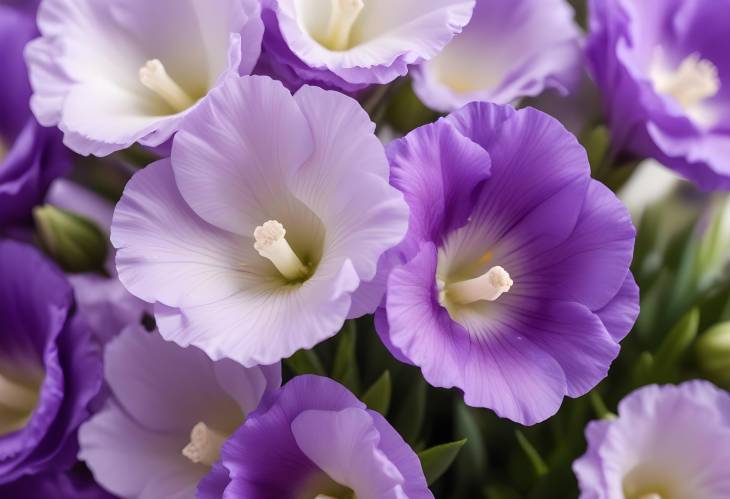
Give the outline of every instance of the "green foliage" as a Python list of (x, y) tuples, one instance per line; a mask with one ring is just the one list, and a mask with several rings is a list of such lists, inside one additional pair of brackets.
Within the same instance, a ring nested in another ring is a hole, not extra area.
[(379, 412), (386, 417), (390, 406), (391, 392), (392, 391), (390, 373), (386, 370), (383, 374), (367, 391), (362, 397), (362, 401), (371, 409)]
[(443, 475), (455, 459), (464, 445), (468, 441), (465, 439), (460, 440), (432, 447), (423, 451), (418, 454), (428, 484), (431, 485), (439, 478)]

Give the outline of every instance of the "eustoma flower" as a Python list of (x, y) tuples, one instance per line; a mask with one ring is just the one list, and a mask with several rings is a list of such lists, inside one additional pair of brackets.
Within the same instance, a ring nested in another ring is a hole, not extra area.
[(98, 482), (110, 491), (122, 497), (146, 499), (169, 498), (194, 498), (197, 484), (219, 457), (220, 449), (225, 440), (257, 406), (261, 398), (280, 385), (280, 366), (247, 369), (227, 359), (215, 363), (197, 348), (183, 349), (139, 327), (130, 327), (110, 342), (105, 349), (105, 377), (112, 394), (105, 407), (82, 426), (79, 435), (81, 449), (79, 457), (87, 463)]
[(676, 386), (647, 386), (633, 392), (620, 403), (618, 417), (613, 420), (594, 421), (587, 426), (588, 451), (573, 466), (579, 481), (582, 499), (660, 499), (683, 498), (722, 499), (730, 497), (730, 476), (727, 472), (727, 463), (730, 458), (730, 395), (706, 381), (692, 381)]
[(222, 446), (221, 461), (199, 485), (199, 498), (218, 499), (222, 497), (275, 497), (279, 499), (312, 498), (345, 499), (355, 497), (363, 499), (398, 498), (431, 498), (418, 457), (380, 414), (369, 409), (344, 387), (329, 379), (316, 376), (300, 376), (290, 381), (263, 406), (248, 418), (242, 427)]
[(565, 94), (579, 83), (582, 61), (581, 32), (573, 19), (574, 11), (565, 0), (477, 0), (472, 19), (461, 34), (457, 35), (442, 52), (413, 71), (414, 90), (427, 105), (439, 111), (451, 111), (476, 100), (507, 104), (529, 96), (536, 96), (549, 87)]
[(174, 140), (171, 158), (148, 166), (133, 177), (115, 211), (112, 232), (121, 282), (135, 295), (156, 305), (155, 314), (162, 336), (180, 344), (198, 346), (215, 359), (229, 357), (247, 366), (272, 364), (302, 348), (308, 348), (337, 333), (346, 318), (373, 312), (383, 293), (368, 282), (374, 279), (380, 255), (401, 241), (407, 226), (407, 207), (400, 193), (388, 184), (389, 168), (383, 147), (374, 134), (374, 125), (355, 100), (335, 92), (305, 86), (293, 96), (279, 83), (265, 77), (245, 77), (227, 82), (191, 115)]
[(531, 108), (515, 111), (509, 107), (475, 102), (444, 119), (421, 128), (388, 146), (394, 185), (404, 192), (411, 211), (409, 233), (397, 252), (400, 260), (389, 276), (385, 306), (378, 311), (375, 323), (382, 338), (397, 357), (421, 367), (425, 379), (435, 386), (461, 388), (468, 405), (492, 408), (497, 414), (527, 425), (542, 421), (556, 412), (565, 394), (574, 398), (587, 392), (606, 376), (608, 367), (619, 351), (618, 342), (629, 332), (638, 312), (638, 290), (629, 271), (635, 232), (625, 208), (605, 186), (591, 179), (585, 151), (557, 121)]
[(161, 145), (176, 131), (182, 119), (208, 92), (227, 78), (250, 72), (259, 56), (263, 28), (258, 0), (157, 0), (104, 1), (98, 0), (42, 0), (37, 23), (43, 36), (30, 43), (26, 52), (34, 94), (30, 103), (38, 120), (46, 126), (57, 125), (64, 133), (64, 141), (69, 147), (82, 154), (104, 155), (127, 147), (136, 142), (149, 146)]
[(27, 77), (27, 71), (23, 58), (23, 49), (26, 43), (37, 35), (32, 13), (15, 6), (0, 4), (0, 65), (3, 69), (3, 83), (0, 89), (0, 226), (23, 221), (29, 217), (31, 208), (41, 201), (50, 182), (68, 168), (68, 158), (57, 131), (41, 127), (34, 118), (28, 106), (31, 92)]
[(475, 0), (402, 0), (395, 2), (384, 0), (266, 0), (263, 17), (266, 25), (264, 41), (264, 60), (278, 76), (297, 88), (303, 81), (354, 92), (371, 84), (388, 83), (407, 73), (409, 65), (428, 60), (439, 52), (469, 21)]
[(88, 416), (87, 406), (101, 386), (101, 359), (97, 348), (92, 344), (90, 332), (73, 313), (73, 294), (61, 271), (48, 262), (32, 247), (9, 241), (0, 241), (0, 369), (0, 483), (10, 482), (24, 475), (65, 469), (74, 463), (77, 449), (76, 429)]
[(730, 1), (702, 2), (679, 0), (636, 2), (624, 0), (593, 0), (590, 4), (590, 34), (588, 42), (588, 55), (594, 78), (604, 94), (604, 103), (613, 132), (614, 146), (640, 155), (651, 156), (707, 189), (726, 189), (730, 187), (730, 165), (727, 160), (730, 150), (730, 57), (726, 49), (730, 39), (730, 18), (727, 14)]

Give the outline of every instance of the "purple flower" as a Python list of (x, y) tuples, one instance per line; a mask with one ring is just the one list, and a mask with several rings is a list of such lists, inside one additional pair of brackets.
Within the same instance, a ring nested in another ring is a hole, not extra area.
[(288, 383), (248, 419), (223, 446), (221, 460), (201, 483), (197, 492), (202, 499), (218, 499), (222, 497), (245, 497), (289, 499), (323, 497), (355, 497), (365, 499), (398, 498), (431, 498), (418, 457), (380, 414), (369, 409), (344, 387), (327, 378), (315, 376), (299, 376)]
[(475, 0), (401, 0), (397, 2), (382, 0), (369, 1), (357, 0), (265, 0), (263, 17), (266, 26), (263, 61), (268, 70), (295, 89), (305, 82), (352, 92), (373, 84), (384, 84), (406, 74), (409, 66), (433, 58), (469, 21)]
[[(105, 343), (120, 332), (127, 326), (140, 323), (145, 313), (152, 310), (149, 305), (130, 294), (118, 279), (114, 259), (115, 251), (109, 243), (107, 260), (103, 266), (108, 276), (97, 273), (85, 273), (68, 275), (68, 279), (73, 287), (79, 312), (100, 342)], [(102, 232), (108, 234), (111, 228), (114, 207), (110, 202), (96, 194), (66, 179), (57, 179), (52, 184), (46, 198), (47, 203), (75, 213), (94, 221)]]
[(373, 123), (355, 100), (338, 93), (305, 86), (293, 96), (279, 83), (265, 77), (244, 77), (226, 82), (187, 120), (175, 139), (171, 159), (152, 164), (133, 177), (115, 211), (111, 239), (117, 250), (117, 266), (122, 283), (135, 295), (155, 305), (155, 314), (162, 336), (183, 346), (194, 344), (214, 359), (229, 357), (247, 366), (270, 364), (334, 335), (346, 319), (374, 311), (384, 290), (367, 282), (374, 280), (380, 255), (401, 241), (407, 229), (407, 207), (400, 192), (388, 185), (389, 168), (382, 144), (375, 138)]
[(546, 89), (556, 89), (565, 95), (580, 82), (582, 57), (581, 32), (573, 19), (575, 12), (565, 0), (477, 0), (472, 19), (465, 29), (439, 54), (413, 71), (414, 89), (424, 103), (439, 111), (452, 111), (472, 101), (487, 101), (502, 104), (512, 103), (523, 97), (536, 96)]
[(194, 497), (196, 485), (218, 459), (222, 443), (258, 405), (262, 397), (280, 385), (280, 366), (247, 369), (227, 359), (215, 363), (197, 348), (184, 349), (165, 341), (156, 333), (148, 333), (139, 327), (130, 327), (110, 342), (105, 349), (105, 378), (112, 393), (104, 408), (81, 427), (79, 437), (81, 448), (79, 458), (85, 461), (100, 484), (108, 490), (122, 497), (146, 499)]
[(685, 498), (724, 499), (730, 497), (730, 475), (727, 471), (727, 464), (730, 459), (730, 395), (706, 381), (690, 381), (677, 386), (646, 386), (631, 393), (619, 405), (619, 413), (616, 419), (590, 422), (586, 430), (589, 450), (572, 465), (580, 483), (581, 499), (635, 499)]
[(604, 95), (604, 106), (613, 131), (614, 148), (645, 156), (653, 157), (706, 189), (730, 189), (730, 163), (726, 160), (730, 154), (730, 58), (726, 48), (729, 41), (730, 20), (728, 0), (709, 2), (678, 0), (635, 2), (623, 0), (592, 0), (590, 4), (590, 33), (588, 41), (588, 55), (594, 78)]
[(8, 483), (24, 475), (64, 469), (74, 463), (77, 449), (76, 429), (88, 416), (87, 406), (101, 386), (101, 358), (85, 325), (72, 313), (73, 299), (72, 291), (60, 270), (50, 264), (32, 247), (9, 241), (0, 241), (0, 363), (0, 483)]
[(64, 133), (65, 145), (82, 154), (106, 155), (138, 142), (147, 146), (157, 146), (165, 142), (178, 128), (184, 116), (225, 79), (250, 72), (259, 56), (263, 28), (258, 0), (195, 0), (183, 2), (172, 0), (147, 1), (43, 0), (39, 10), (38, 23), (42, 36), (28, 45), (26, 52), (34, 94), (30, 104), (38, 120), (45, 125), (57, 125)]
[(39, 126), (29, 109), (30, 87), (27, 78), (27, 71), (23, 58), (23, 49), (26, 43), (37, 35), (32, 10), (0, 4), (0, 65), (3, 69), (3, 82), (0, 92), (0, 226), (21, 222), (29, 217), (31, 208), (41, 201), (52, 179), (64, 173), (69, 165), (66, 152), (61, 143), (60, 135), (57, 131)]
[(510, 107), (474, 102), (446, 118), (419, 129), (388, 146), (394, 185), (404, 192), (411, 211), (409, 232), (397, 253), (399, 259), (389, 277), (385, 303), (376, 316), (377, 330), (396, 357), (420, 367), (426, 380), (436, 387), (460, 387), (468, 405), (491, 408), (499, 415), (527, 425), (542, 421), (557, 411), (565, 394), (574, 398), (586, 393), (606, 376), (609, 365), (619, 352), (618, 342), (629, 332), (638, 312), (638, 289), (629, 271), (635, 232), (626, 209), (606, 187), (590, 178), (586, 152), (556, 120), (531, 108), (515, 111)]

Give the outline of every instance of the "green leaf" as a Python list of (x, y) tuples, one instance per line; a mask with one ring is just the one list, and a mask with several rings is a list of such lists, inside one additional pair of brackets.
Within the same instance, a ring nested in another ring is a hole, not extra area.
[(326, 372), (318, 356), (314, 350), (300, 350), (284, 361), (286, 365), (295, 375), (314, 374), (322, 376), (326, 376)]
[(589, 398), (594, 411), (599, 418), (604, 419), (615, 419), (616, 415), (609, 411), (605, 403), (598, 390), (592, 390), (589, 394)]
[(527, 456), (533, 467), (535, 472), (538, 476), (542, 476), (548, 473), (549, 469), (547, 465), (540, 455), (539, 453), (520, 430), (516, 430), (515, 432), (518, 443), (523, 451)]
[(332, 378), (338, 381), (345, 386), (351, 391), (356, 394), (360, 393), (359, 382), (359, 371), (355, 354), (356, 350), (356, 327), (354, 321), (347, 321), (343, 329), (338, 335), (339, 339), (333, 365), (332, 374)]
[(690, 348), (697, 335), (700, 321), (700, 313), (698, 308), (694, 308), (684, 316), (672, 329), (661, 344), (654, 358), (654, 370), (653, 374), (656, 382), (662, 382), (671, 381), (672, 373), (676, 372), (676, 368)]
[(428, 485), (432, 485), (436, 480), (442, 476), (451, 465), (459, 453), (460, 450), (467, 441), (467, 439), (460, 440), (440, 445), (430, 448), (418, 453)]
[(377, 411), (386, 417), (390, 404), (392, 387), (390, 373), (386, 369), (380, 377), (366, 392), (361, 399), (370, 409)]
[(459, 456), (455, 465), (457, 487), (456, 496), (467, 496), (483, 482), (487, 466), (487, 454), (483, 444), (484, 440), (481, 430), (475, 418), (477, 411), (469, 408), (459, 399), (455, 407), (455, 420), (454, 437), (459, 438), (466, 438), (470, 443)]
[(586, 149), (593, 174), (597, 173), (605, 158), (610, 146), (610, 134), (606, 126), (600, 125), (582, 134), (581, 141)]
[(395, 427), (404, 439), (411, 445), (415, 444), (419, 437), (423, 426), (425, 414), (426, 402), (426, 383), (420, 375), (415, 377), (413, 382), (410, 386), (408, 391), (400, 404), (393, 420)]

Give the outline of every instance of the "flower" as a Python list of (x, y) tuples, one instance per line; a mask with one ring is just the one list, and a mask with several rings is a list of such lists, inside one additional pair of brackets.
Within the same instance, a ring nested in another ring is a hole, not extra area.
[(727, 162), (730, 145), (730, 60), (725, 49), (729, 39), (730, 19), (727, 15), (728, 2), (699, 2), (676, 0), (637, 3), (624, 0), (591, 0), (590, 5), (590, 33), (588, 39), (588, 57), (594, 78), (603, 93), (604, 106), (612, 128), (615, 149), (654, 158), (706, 189), (730, 189), (730, 167)]
[(223, 446), (221, 460), (201, 483), (197, 492), (202, 499), (218, 499), (224, 497), (273, 497), (284, 499), (304, 497), (363, 498), (407, 497), (412, 499), (433, 497), (428, 489), (418, 457), (380, 414), (369, 409), (343, 386), (327, 378), (308, 375), (294, 378), (271, 397), (268, 403), (252, 414)]
[(80, 154), (103, 156), (138, 142), (146, 146), (157, 146), (165, 142), (178, 128), (184, 116), (204, 99), (205, 95), (227, 78), (250, 72), (259, 56), (263, 28), (258, 0), (196, 0), (181, 2), (176, 0), (108, 2), (89, 0), (42, 0), (37, 23), (43, 36), (29, 43), (26, 53), (34, 93), (31, 102), (31, 108), (42, 125), (57, 125), (63, 131), (65, 144)]
[(263, 15), (266, 28), (263, 45), (263, 64), (293, 89), (307, 83), (353, 92), (374, 84), (384, 84), (408, 73), (408, 66), (430, 59), (438, 53), (469, 21), (475, 0), (402, 0), (398, 2), (351, 0), (266, 0)]
[[(91, 272), (72, 274), (67, 276), (74, 290), (76, 301), (79, 311), (99, 342), (105, 343), (128, 326), (140, 323), (147, 312), (152, 313), (151, 307), (128, 292), (121, 283), (118, 278), (114, 261), (114, 252), (110, 242), (104, 269), (107, 275)], [(71, 181), (64, 179), (57, 179), (52, 183), (45, 202), (84, 217), (94, 222), (107, 238), (111, 227), (114, 206), (107, 200)]]
[(29, 218), (31, 208), (41, 201), (51, 181), (66, 171), (69, 165), (67, 154), (61, 143), (60, 135), (56, 130), (46, 129), (38, 125), (27, 104), (31, 91), (26, 75), (27, 71), (23, 58), (23, 46), (37, 34), (32, 10), (0, 3), (0, 64), (4, 73), (3, 85), (0, 89), (0, 182), (0, 226), (23, 222)]
[(564, 0), (477, 0), (471, 22), (442, 52), (413, 70), (414, 90), (425, 104), (438, 111), (452, 111), (472, 101), (485, 101), (507, 104), (529, 96), (536, 96), (547, 89), (555, 89), (564, 94), (577, 87), (580, 81), (582, 59), (581, 32), (573, 19), (573, 8)]
[(105, 350), (105, 379), (112, 393), (104, 408), (83, 425), (79, 432), (80, 449), (79, 458), (85, 461), (102, 487), (122, 497), (141, 498), (194, 497), (197, 484), (218, 458), (223, 441), (238, 427), (266, 394), (280, 385), (280, 365), (247, 369), (227, 359), (215, 363), (197, 348), (183, 349), (162, 339), (157, 333), (148, 333), (139, 326), (132, 326), (109, 342)]
[(92, 342), (90, 332), (73, 312), (73, 297), (71, 288), (61, 272), (32, 247), (9, 241), (0, 241), (0, 352), (0, 471), (0, 483), (9, 483), (24, 475), (67, 469), (74, 463), (77, 449), (76, 429), (88, 416), (87, 406), (101, 387), (101, 361), (99, 351)]
[(591, 422), (586, 429), (589, 450), (572, 465), (580, 485), (582, 499), (639, 499), (684, 498), (722, 499), (730, 497), (730, 480), (726, 464), (730, 456), (730, 395), (706, 381), (690, 381), (677, 386), (670, 385), (662, 386), (653, 385), (640, 388), (627, 396), (619, 405), (618, 419)]
[(420, 367), (426, 380), (436, 387), (460, 387), (468, 405), (491, 408), (499, 415), (526, 425), (542, 421), (557, 411), (564, 396), (582, 396), (606, 376), (609, 365), (619, 352), (618, 342), (628, 333), (638, 314), (638, 289), (629, 270), (635, 233), (626, 209), (606, 187), (590, 178), (586, 152), (556, 120), (531, 108), (515, 111), (511, 107), (474, 102), (446, 118), (420, 128), (388, 146), (388, 155), (392, 165), (393, 185), (403, 191), (411, 210), (408, 234), (396, 253), (399, 258), (388, 278), (386, 300), (375, 316), (378, 333), (396, 357)]
[(161, 160), (134, 175), (115, 211), (111, 239), (117, 250), (118, 277), (131, 293), (155, 305), (155, 315), (162, 336), (183, 346), (196, 345), (214, 359), (229, 357), (247, 366), (270, 364), (334, 335), (347, 319), (374, 311), (384, 290), (367, 282), (374, 280), (380, 255), (401, 241), (407, 227), (407, 207), (400, 192), (389, 185), (389, 168), (382, 144), (375, 138), (374, 125), (356, 101), (339, 93), (306, 86), (292, 96), (281, 84), (266, 77), (245, 77), (227, 82), (191, 115), (174, 140), (171, 160)]

